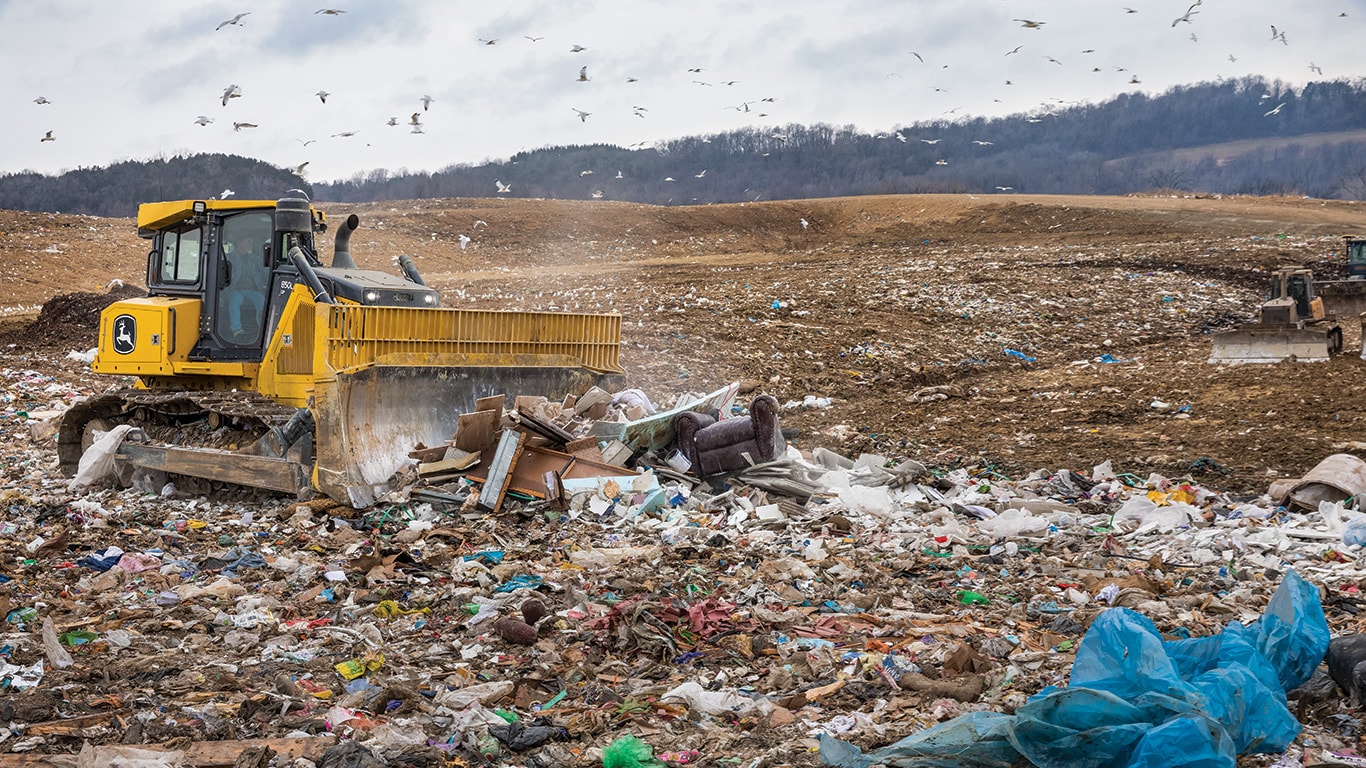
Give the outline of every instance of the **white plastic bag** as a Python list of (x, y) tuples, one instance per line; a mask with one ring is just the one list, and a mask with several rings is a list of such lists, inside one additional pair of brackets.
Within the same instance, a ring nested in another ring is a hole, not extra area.
[(76, 475), (70, 482), (70, 487), (87, 486), (111, 474), (114, 469), (116, 452), (132, 426), (124, 424), (116, 426), (96, 439), (80, 458)]
[(1033, 515), (1023, 509), (1008, 509), (995, 517), (977, 522), (978, 530), (998, 538), (1012, 538), (1033, 536), (1047, 531), (1050, 525), (1047, 519)]
[(769, 714), (773, 709), (773, 705), (765, 699), (752, 699), (732, 690), (707, 691), (697, 681), (687, 681), (660, 696), (660, 702), (678, 701), (685, 703), (691, 708), (702, 713), (712, 715), (736, 714), (745, 715), (757, 709), (762, 714)]

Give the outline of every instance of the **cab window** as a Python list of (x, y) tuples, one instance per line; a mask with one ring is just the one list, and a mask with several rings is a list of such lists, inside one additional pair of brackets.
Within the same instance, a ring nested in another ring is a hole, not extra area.
[(201, 232), (199, 227), (181, 232), (167, 232), (163, 234), (159, 270), (160, 281), (164, 283), (192, 284), (197, 282), (200, 274)]

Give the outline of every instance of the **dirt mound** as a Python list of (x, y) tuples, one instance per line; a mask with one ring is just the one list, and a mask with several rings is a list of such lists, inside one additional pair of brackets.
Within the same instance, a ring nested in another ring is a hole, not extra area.
[(56, 296), (44, 304), (37, 318), (25, 327), (10, 333), (6, 343), (13, 343), (24, 349), (75, 345), (92, 347), (97, 337), (101, 311), (112, 303), (125, 299), (146, 296), (146, 291), (139, 287), (116, 282), (106, 293), (75, 292)]

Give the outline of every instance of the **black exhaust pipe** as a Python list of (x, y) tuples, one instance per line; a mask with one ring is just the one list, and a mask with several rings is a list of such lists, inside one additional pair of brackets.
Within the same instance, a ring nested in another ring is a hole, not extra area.
[(352, 214), (338, 227), (335, 237), (334, 254), (332, 268), (357, 269), (358, 266), (352, 257), (349, 250), (349, 241), (351, 234), (359, 225), (359, 218), (356, 214)]
[(401, 272), (409, 281), (419, 285), (426, 286), (425, 282), (422, 278), (415, 264), (407, 253), (399, 256), (398, 263)]
[(329, 304), (334, 303), (333, 299), (322, 284), (320, 279), (300, 247), (296, 244), (292, 244), (288, 253), (288, 258), (300, 274), (301, 278), (312, 292), (315, 302)]

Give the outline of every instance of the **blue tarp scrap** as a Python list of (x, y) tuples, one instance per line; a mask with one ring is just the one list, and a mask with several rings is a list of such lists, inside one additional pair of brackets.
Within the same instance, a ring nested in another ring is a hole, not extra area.
[(1078, 650), (1068, 688), (1046, 687), (1012, 715), (987, 712), (970, 713), (866, 754), (853, 745), (824, 734), (820, 736), (822, 762), (842, 768), (866, 768), (877, 763), (897, 768), (917, 768), (1037, 766), (1043, 768), (1234, 768), (1238, 754), (1282, 752), (1301, 730), (1286, 704), (1286, 692), (1308, 681), (1328, 650), (1329, 631), (1316, 588), (1291, 570), (1273, 596), (1264, 615), (1249, 624), (1230, 623), (1220, 635), (1165, 642), (1151, 620), (1126, 608), (1107, 609), (1096, 618)]

